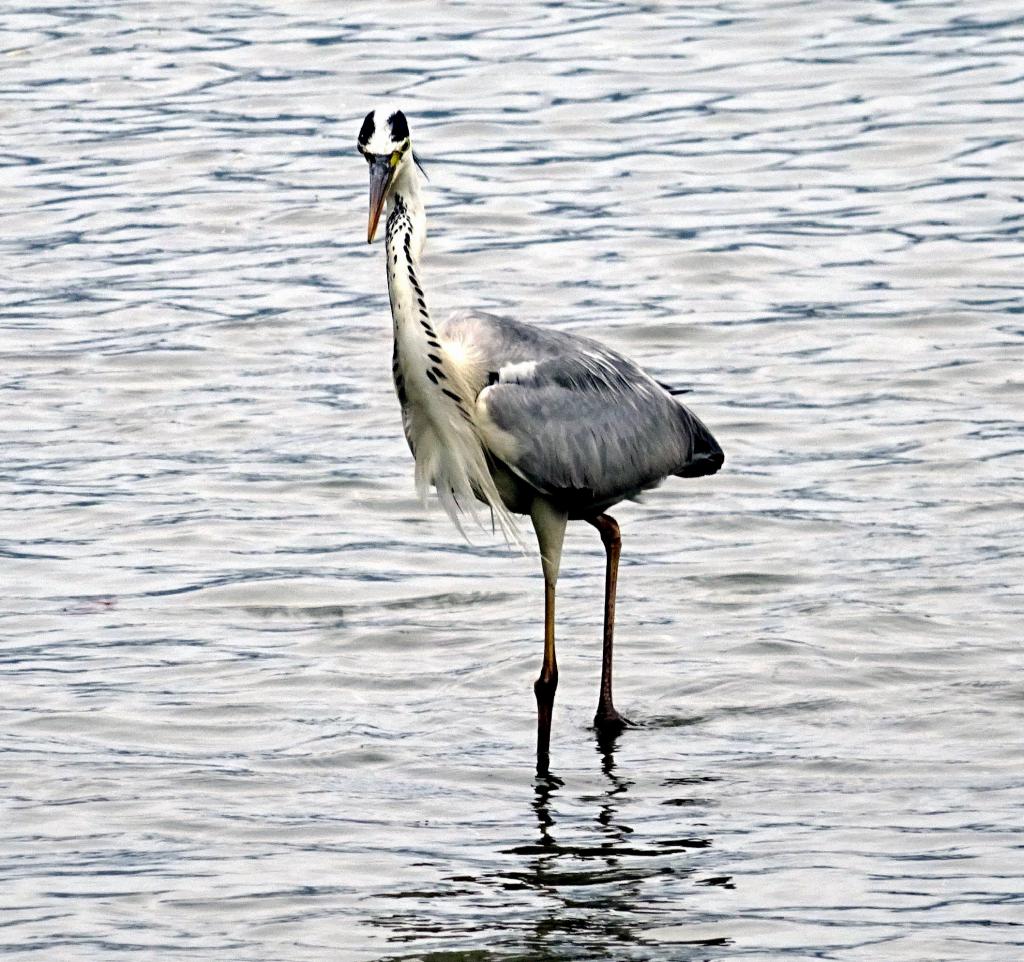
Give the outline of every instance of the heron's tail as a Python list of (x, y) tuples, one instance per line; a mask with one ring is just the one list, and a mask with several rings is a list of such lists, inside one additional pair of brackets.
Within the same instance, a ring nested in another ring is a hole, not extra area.
[(674, 474), (680, 477), (700, 477), (714, 474), (723, 466), (725, 458), (723, 450), (709, 430), (697, 416), (680, 404), (679, 414), (683, 429), (689, 440), (688, 450), (689, 458)]

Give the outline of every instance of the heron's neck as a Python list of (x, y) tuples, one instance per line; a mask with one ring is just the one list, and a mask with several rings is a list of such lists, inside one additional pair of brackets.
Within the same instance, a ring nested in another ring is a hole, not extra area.
[(403, 413), (403, 426), (416, 461), (416, 482), (422, 498), (433, 484), (444, 507), (458, 526), (460, 512), (472, 509), (477, 499), (487, 502), (496, 521), (511, 540), (517, 540), (516, 525), (494, 482), (487, 454), (474, 425), (470, 399), (476, 396), (464, 356), (460, 363), (450, 340), (441, 343), (431, 321), (419, 273), (419, 260), (425, 239), (425, 217), (416, 170), (409, 164), (392, 195), (386, 230), (387, 277), (394, 327), (393, 374)]
[(401, 193), (397, 192), (390, 198), (390, 210), (386, 227), (387, 272), (390, 301), (396, 331), (409, 325), (430, 326), (426, 303), (419, 277), (419, 260), (425, 238), (425, 213), (418, 192)]
[(395, 380), (401, 396), (404, 392), (404, 381), (411, 377), (417, 381), (427, 378), (436, 386), (444, 379), (443, 371), (438, 375), (439, 342), (429, 314), (419, 272), (419, 261), (425, 238), (425, 214), (415, 172), (411, 176), (403, 178), (390, 200), (390, 210), (386, 227), (386, 252), (388, 285), (395, 337)]

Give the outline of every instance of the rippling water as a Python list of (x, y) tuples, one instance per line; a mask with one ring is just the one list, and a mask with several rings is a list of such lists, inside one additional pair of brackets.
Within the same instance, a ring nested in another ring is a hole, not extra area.
[[(1024, 18), (1012, 3), (733, 2), (716, 5), (614, 3), (98, 3), (33, 5), (0, 14), (0, 308), (0, 575), (3, 587), (0, 955), (47, 959), (414, 960), (698, 959), (1013, 960), (1024, 958), (1021, 358), (1024, 304)], [(430, 178), (428, 286), (437, 309), (479, 306), (600, 337), (682, 387), (729, 452), (717, 477), (671, 484), (617, 513), (624, 528), (616, 702), (639, 724), (602, 752), (588, 728), (597, 695), (603, 553), (591, 529), (570, 530), (564, 564), (552, 783), (533, 778), (534, 678), (539, 667), (542, 590), (537, 559), (509, 552), (485, 531), (463, 544), (438, 510), (417, 504), (390, 379), (390, 328), (381, 248), (365, 245), (366, 167), (352, 151), (361, 116), (384, 96), (404, 106)]]

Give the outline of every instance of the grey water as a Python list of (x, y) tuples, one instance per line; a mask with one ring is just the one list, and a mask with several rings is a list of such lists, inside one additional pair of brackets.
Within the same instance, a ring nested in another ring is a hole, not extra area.
[[(1024, 332), (1024, 16), (1009, 2), (720, 2), (327, 3), (316, 0), (42, 3), (0, 11), (0, 956), (23, 959), (289, 960), (1006, 960), (1024, 960), (1024, 435), (1021, 430)], [(535, 778), (533, 681), (540, 667), (543, 596), (538, 560), (474, 524), (464, 542), (436, 506), (419, 504), (390, 378), (391, 334), (381, 246), (366, 246), (367, 170), (353, 148), (362, 116), (382, 100), (403, 107), (429, 178), (425, 285), (435, 313), (474, 306), (601, 338), (679, 388), (727, 449), (726, 469), (713, 478), (674, 481), (616, 511), (624, 533), (616, 666), (616, 704), (636, 725), (603, 747), (590, 729), (599, 676), (603, 551), (592, 528), (571, 525), (559, 588), (559, 669), (550, 781)]]

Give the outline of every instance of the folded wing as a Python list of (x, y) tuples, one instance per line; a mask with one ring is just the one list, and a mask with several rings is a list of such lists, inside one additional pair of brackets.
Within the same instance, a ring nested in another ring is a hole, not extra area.
[(502, 318), (475, 315), (450, 321), (445, 334), (472, 338), (473, 347), (486, 370), (486, 380), (477, 398), (478, 423), (489, 450), (528, 483), (572, 511), (599, 509), (650, 488), (669, 475), (692, 477), (715, 473), (724, 461), (721, 449), (703, 423), (631, 360), (588, 338), (542, 329)]

